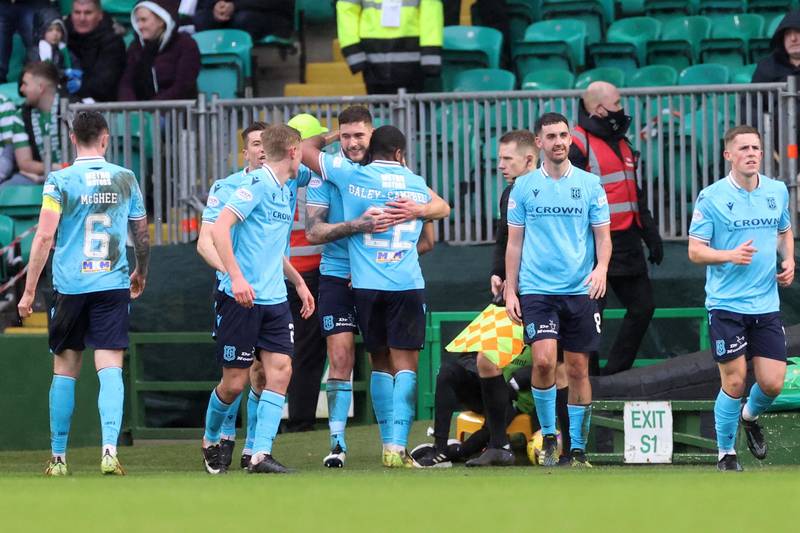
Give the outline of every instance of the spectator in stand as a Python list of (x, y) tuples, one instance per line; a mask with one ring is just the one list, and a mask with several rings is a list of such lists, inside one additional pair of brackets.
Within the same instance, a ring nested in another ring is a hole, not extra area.
[(67, 33), (65, 24), (57, 10), (46, 8), (37, 12), (34, 18), (36, 31), (36, 42), (28, 51), (28, 62), (47, 61), (52, 63), (58, 70), (62, 87), (69, 94), (75, 94), (81, 87), (82, 71), (76, 56), (67, 48)]
[(118, 92), (119, 101), (135, 101), (192, 99), (197, 97), (197, 80), (200, 69), (200, 55), (197, 45), (191, 36), (177, 31), (178, 7), (178, 0), (148, 0), (137, 3), (131, 15), (131, 19), (138, 37), (131, 44), (128, 50), (127, 61)]
[(13, 36), (16, 32), (21, 36), (26, 49), (32, 48), (34, 30), (33, 21), (36, 11), (49, 5), (49, 0), (0, 0), (0, 83), (6, 83), (13, 42)]
[(83, 74), (77, 91), (72, 96), (86, 103), (116, 101), (118, 85), (125, 65), (125, 45), (122, 37), (114, 32), (112, 17), (102, 11), (99, 0), (73, 0), (72, 11), (66, 22), (66, 31), (69, 38), (68, 47), (75, 55), (80, 63)]
[(0, 184), (13, 174), (16, 165), (15, 162), (12, 140), (12, 124), (16, 109), (15, 105), (4, 96), (0, 95)]
[(441, 50), (443, 42), (443, 6), (440, 0), (421, 0), (415, 3), (385, 2), (364, 2), (348, 0), (338, 0), (336, 4), (338, 39), (345, 59), (352, 73), (363, 72), (368, 94), (396, 94), (401, 87), (412, 93), (421, 92), (424, 88), (425, 76), (439, 76), (441, 68)]
[(201, 31), (215, 29), (239, 29), (248, 32), (255, 41), (267, 35), (273, 35), (284, 38), (290, 38), (293, 32), (294, 1), (278, 0), (199, 0), (197, 9), (194, 19), (196, 31)]
[(57, 120), (59, 106), (58, 89), (58, 70), (51, 62), (28, 63), (23, 71), (20, 91), (24, 94), (26, 102), (13, 117), (11, 125), (13, 148), (19, 172), (3, 182), (0, 186), (9, 185), (42, 184), (50, 169), (45, 166), (45, 157), (47, 150), (45, 140), (49, 135), (51, 167), (53, 171), (61, 168), (58, 163), (61, 159)]
[(800, 75), (800, 11), (794, 11), (787, 14), (780, 23), (771, 39), (771, 53), (759, 62), (752, 78), (752, 83), (761, 83), (782, 82), (786, 81), (787, 77)]

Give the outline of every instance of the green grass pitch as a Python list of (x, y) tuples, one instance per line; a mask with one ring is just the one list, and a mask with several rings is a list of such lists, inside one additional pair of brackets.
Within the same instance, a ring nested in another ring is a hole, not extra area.
[[(487, 533), (540, 531), (593, 533), (598, 532), (794, 532), (799, 531), (800, 467), (751, 468), (742, 474), (720, 474), (712, 467), (623, 467), (599, 466), (591, 470), (551, 469), (528, 466), (476, 470), (457, 465), (453, 469), (396, 471), (381, 468), (377, 426), (348, 429), (349, 458), (345, 470), (325, 470), (320, 463), (327, 447), (327, 430), (278, 436), (274, 456), (297, 471), (289, 476), (249, 475), (237, 470), (225, 476), (211, 477), (202, 470), (199, 442), (145, 443), (118, 450), (129, 475), (123, 478), (103, 478), (99, 472), (99, 448), (69, 449), (68, 462), (73, 474), (67, 478), (46, 478), (41, 474), (48, 452), (0, 452), (0, 532), (144, 532), (267, 531), (462, 532), (482, 531)], [(417, 423), (412, 433), (412, 444), (430, 440), (423, 435), (428, 423)]]

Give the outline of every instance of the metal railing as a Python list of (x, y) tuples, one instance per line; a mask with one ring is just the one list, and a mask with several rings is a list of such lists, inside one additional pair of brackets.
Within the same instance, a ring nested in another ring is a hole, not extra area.
[[(332, 129), (337, 127), (337, 115), (346, 105), (361, 104), (371, 109), (377, 125), (392, 123), (404, 131), (408, 140), (407, 164), (454, 207), (450, 218), (437, 224), (437, 238), (459, 245), (494, 241), (499, 197), (505, 185), (497, 167), (497, 141), (504, 132), (518, 128), (533, 129), (536, 118), (546, 111), (560, 111), (575, 123), (581, 90), (532, 92), (407, 94), (401, 91), (398, 95), (318, 98), (205, 99), (148, 103), (63, 104), (62, 113), (89, 108), (101, 110), (110, 122), (112, 136), (109, 159), (137, 172), (156, 226), (155, 242), (185, 242), (193, 238), (193, 225), (212, 180), (231, 174), (242, 165), (240, 131), (252, 121), (285, 122), (296, 113), (311, 113)], [(639, 180), (664, 239), (686, 239), (694, 200), (700, 190), (728, 172), (721, 141), (727, 127), (745, 122), (758, 127), (765, 143), (764, 173), (785, 180), (790, 190), (794, 226), (797, 210), (797, 144), (796, 79), (790, 78), (787, 83), (621, 89), (624, 107), (633, 119), (628, 138), (640, 156)], [(70, 153), (64, 124), (61, 137), (64, 155)]]

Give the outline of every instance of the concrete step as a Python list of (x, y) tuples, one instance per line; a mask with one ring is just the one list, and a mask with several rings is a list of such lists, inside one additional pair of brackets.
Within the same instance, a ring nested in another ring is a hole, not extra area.
[(28, 317), (23, 320), (23, 327), (28, 328), (47, 328), (47, 314), (44, 312), (34, 312)]
[(347, 66), (345, 62), (327, 62), (323, 63), (308, 63), (306, 67), (306, 83), (347, 84), (363, 84), (363, 77), (362, 73), (352, 74)]
[(46, 327), (7, 327), (4, 332), (5, 334), (18, 335), (46, 335), (48, 332)]

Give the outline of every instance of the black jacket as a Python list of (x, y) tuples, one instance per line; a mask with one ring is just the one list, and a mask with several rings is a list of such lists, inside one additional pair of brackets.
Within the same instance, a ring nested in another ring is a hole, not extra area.
[[(660, 263), (663, 257), (663, 245), (657, 225), (648, 208), (646, 199), (642, 190), (637, 185), (637, 197), (642, 228), (634, 224), (627, 230), (611, 232), (612, 242), (612, 255), (609, 266), (608, 276), (626, 276), (637, 275), (647, 272), (644, 253), (642, 247), (642, 239), (646, 243), (650, 251), (651, 261)], [(609, 145), (617, 156), (622, 159), (618, 146), (619, 138), (625, 139), (626, 128), (615, 133), (611, 131), (606, 121), (596, 117), (590, 117), (581, 102), (579, 106), (578, 124), (588, 132), (609, 141)], [(588, 159), (574, 143), (570, 148), (569, 159), (574, 166), (584, 170), (588, 170)]]
[(123, 38), (114, 32), (112, 20), (108, 14), (104, 13), (102, 21), (95, 30), (85, 34), (81, 34), (76, 32), (70, 18), (65, 19), (69, 36), (68, 47), (77, 57), (80, 62), (83, 73), (82, 85), (76, 96), (80, 98), (90, 97), (99, 102), (116, 100), (117, 90), (126, 62), (126, 54)]
[(491, 275), (496, 275), (505, 281), (505, 256), (508, 239), (508, 230), (507, 219), (508, 201), (513, 187), (513, 183), (505, 188), (501, 195), (499, 204), (500, 214), (500, 220), (497, 228), (496, 241), (493, 254), (493, 265)]
[(783, 82), (790, 76), (800, 75), (800, 67), (796, 67), (790, 63), (789, 59), (783, 44), (783, 38), (784, 34), (787, 29), (796, 29), (800, 30), (800, 11), (794, 11), (789, 13), (783, 18), (771, 40), (771, 53), (759, 62), (752, 78), (753, 83)]

